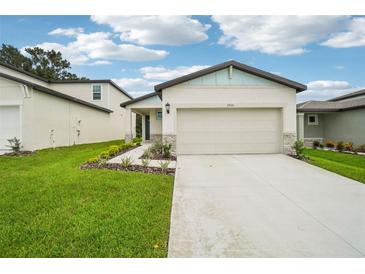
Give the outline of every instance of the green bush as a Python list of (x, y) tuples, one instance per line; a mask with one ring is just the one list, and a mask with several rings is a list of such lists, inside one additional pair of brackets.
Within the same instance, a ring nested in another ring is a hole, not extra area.
[(145, 158), (141, 160), (142, 164), (142, 166), (146, 168), (147, 167), (148, 167), (151, 161), (149, 158)]
[(171, 157), (171, 153), (172, 145), (170, 144), (164, 144), (162, 148), (163, 149), (162, 153), (163, 151), (163, 157), (165, 158), (169, 158)]
[(361, 144), (363, 145), (359, 145), (356, 149), (356, 153), (357, 152), (365, 153), (365, 144)]
[(121, 164), (123, 167), (127, 167), (131, 166), (134, 161), (132, 157), (130, 156), (126, 156), (121, 159)]
[(151, 145), (150, 149), (152, 154), (157, 155), (161, 155), (163, 154), (163, 150), (164, 144), (163, 146), (162, 140), (155, 140), (153, 144)]
[(292, 149), (294, 149), (296, 153), (296, 154), (299, 159), (303, 159), (304, 157), (304, 144), (303, 140), (298, 140), (293, 144)]
[(317, 149), (320, 145), (320, 142), (316, 140), (314, 141), (313, 141), (312, 145), (313, 149)]
[(108, 152), (110, 157), (117, 155), (119, 153), (120, 149), (118, 146), (114, 145), (115, 146), (110, 146)]
[(341, 152), (345, 149), (345, 145), (343, 141), (339, 141), (338, 143), (337, 141), (336, 149)]
[(332, 149), (333, 147), (334, 149), (336, 145), (335, 142), (331, 141), (327, 141), (325, 144), (326, 147)]
[(109, 157), (109, 152), (107, 151), (103, 151), (100, 155), (99, 157), (102, 159), (108, 159)]
[(141, 143), (142, 142), (142, 138), (140, 137), (136, 137), (132, 139), (132, 142), (135, 143)]
[(167, 173), (166, 172), (170, 163), (170, 161), (159, 161), (159, 164), (161, 169), (163, 173)]
[(100, 158), (94, 157), (89, 159), (85, 162), (88, 164), (91, 164), (96, 163), (100, 160), (98, 159)]
[(353, 151), (354, 150), (353, 145), (353, 143), (351, 142), (349, 142), (345, 144), (344, 150), (347, 151)]

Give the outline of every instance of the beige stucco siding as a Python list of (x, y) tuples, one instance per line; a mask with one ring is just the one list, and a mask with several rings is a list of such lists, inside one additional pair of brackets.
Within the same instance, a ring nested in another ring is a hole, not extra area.
[(55, 146), (66, 146), (75, 144), (99, 142), (124, 138), (124, 129), (122, 121), (123, 110), (119, 106), (119, 95), (112, 93), (113, 103), (110, 104), (114, 107), (118, 106), (117, 111), (110, 113), (105, 112), (61, 98), (30, 89), (28, 95), (24, 93), (22, 86), (17, 82), (5, 79), (0, 77), (0, 106), (12, 104), (20, 106), (21, 112), (21, 126), (23, 149), (30, 150), (45, 148), (53, 146), (53, 140)]
[(50, 88), (50, 87), (49, 83), (38, 79), (34, 77), (28, 75), (24, 73), (19, 72), (15, 70), (10, 69), (4, 66), (0, 65), (0, 72), (14, 77), (18, 78), (34, 83), (45, 87)]
[(181, 108), (258, 108), (282, 108), (283, 116), (283, 131), (296, 133), (296, 90), (286, 87), (269, 86), (265, 87), (257, 86), (226, 86), (194, 87), (178, 85), (173, 87), (163, 90), (163, 107), (168, 101), (171, 106), (171, 110), (170, 114), (163, 113), (164, 117), (163, 130), (164, 135), (176, 135), (176, 109)]

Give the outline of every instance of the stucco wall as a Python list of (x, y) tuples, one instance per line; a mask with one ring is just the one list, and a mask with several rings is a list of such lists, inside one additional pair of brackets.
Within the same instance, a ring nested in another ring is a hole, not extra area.
[(304, 114), (304, 138), (323, 138), (324, 136), (324, 122), (325, 124), (324, 118), (324, 114), (317, 114), (318, 116), (318, 125), (308, 125), (308, 115), (311, 115), (309, 114)]
[(271, 87), (237, 86), (236, 87), (230, 86), (219, 87), (215, 86), (205, 87), (193, 87), (180, 85), (163, 90), (163, 106), (168, 102), (171, 106), (170, 114), (163, 113), (164, 117), (163, 130), (164, 135), (176, 135), (176, 108), (240, 108), (248, 107), (257, 108), (262, 108), (266, 107), (271, 108), (275, 107), (283, 109), (283, 131), (296, 133), (296, 93), (294, 89), (284, 87), (280, 88), (275, 86)]
[(151, 135), (161, 135), (162, 133), (162, 120), (157, 120), (157, 112), (162, 110), (160, 109), (154, 109), (150, 111), (150, 131)]
[(365, 144), (365, 109), (356, 109), (358, 110), (353, 110), (335, 113), (327, 114), (325, 116), (324, 133), (325, 131), (325, 140), (341, 141), (351, 141), (357, 145), (361, 144)]
[[(0, 77), (0, 105), (16, 104), (21, 106), (22, 120), (22, 142), (25, 150), (31, 150), (43, 148), (52, 147), (51, 132), (54, 129), (54, 134), (55, 146), (66, 146), (75, 144), (98, 142), (124, 138), (124, 129), (122, 119), (123, 110), (119, 106), (119, 97), (116, 93), (112, 105), (118, 110), (110, 114), (73, 102), (34, 90), (30, 89), (28, 98), (25, 97), (20, 84)], [(80, 135), (78, 136), (77, 130), (80, 130)]]
[[(76, 97), (102, 107), (109, 108), (110, 102), (109, 87), (109, 83), (93, 83), (94, 84), (89, 83), (52, 83), (49, 87), (53, 89), (74, 97)], [(102, 95), (101, 100), (92, 100), (92, 85), (95, 84), (100, 84), (102, 88)], [(124, 101), (130, 100), (122, 94), (121, 95), (126, 98)]]

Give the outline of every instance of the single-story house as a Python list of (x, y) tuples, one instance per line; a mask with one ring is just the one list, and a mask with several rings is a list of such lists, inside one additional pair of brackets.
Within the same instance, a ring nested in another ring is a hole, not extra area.
[(286, 153), (291, 152), (291, 146), (296, 140), (296, 93), (306, 90), (306, 86), (302, 84), (281, 77), (231, 60), (163, 83), (155, 86), (155, 92), (146, 95), (120, 104), (126, 110), (125, 121), (125, 138), (130, 139), (134, 131), (131, 120), (133, 113), (142, 115), (143, 139), (148, 140), (159, 138), (172, 144), (175, 152), (179, 154), (219, 154), (242, 153)]
[[(32, 150), (51, 147), (66, 146), (77, 144), (99, 142), (124, 138), (125, 132), (123, 117), (125, 110), (120, 108), (120, 102), (128, 101), (133, 98), (125, 91), (110, 80), (85, 80), (63, 81), (51, 81), (47, 80), (4, 63), (0, 63), (0, 153), (9, 150), (7, 139), (15, 137), (21, 140), (24, 150)], [(132, 116), (132, 123), (135, 123), (135, 116)]]
[(352, 142), (356, 145), (365, 144), (365, 89), (360, 90), (325, 101), (309, 101), (301, 103), (297, 105), (297, 130), (299, 138), (304, 140), (306, 145), (310, 146), (314, 140), (317, 140), (323, 142), (331, 140), (336, 142), (339, 141)]

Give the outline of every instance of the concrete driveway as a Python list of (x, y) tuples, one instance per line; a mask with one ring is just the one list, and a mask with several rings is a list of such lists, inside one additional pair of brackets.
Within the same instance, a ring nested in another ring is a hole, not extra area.
[(365, 185), (294, 159), (284, 155), (185, 155), (178, 158), (173, 200), (169, 246), (169, 257), (365, 257)]

